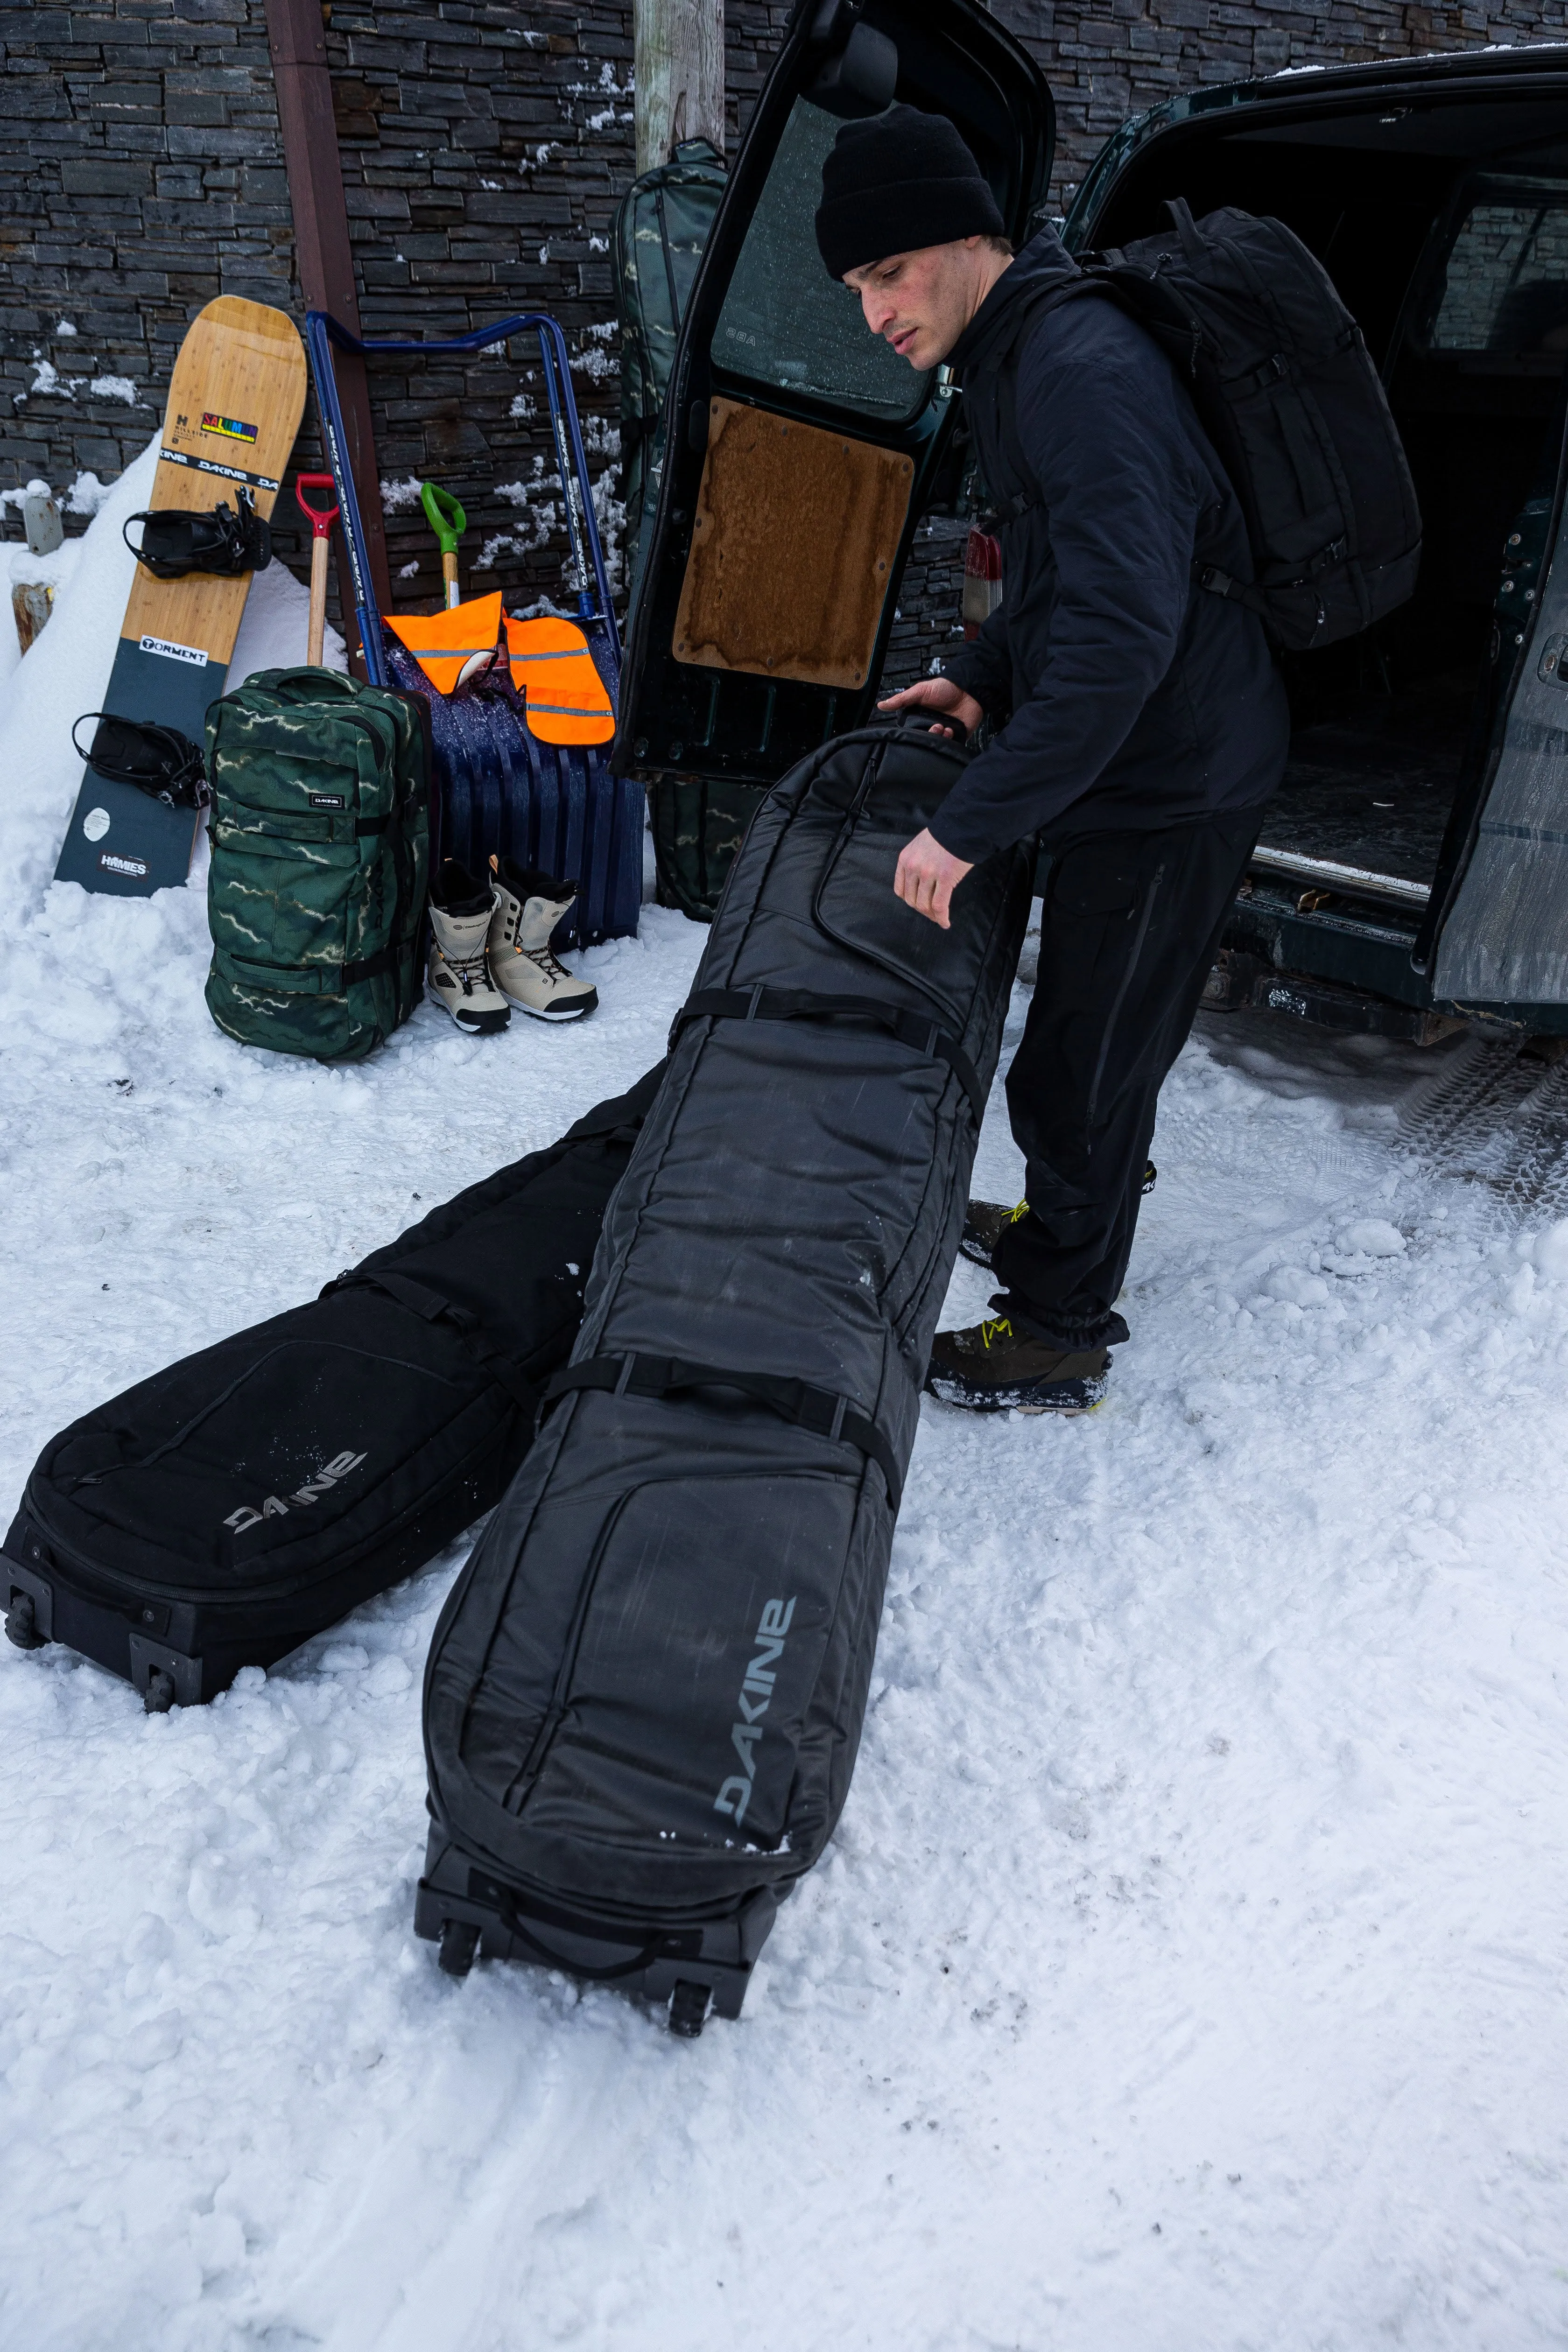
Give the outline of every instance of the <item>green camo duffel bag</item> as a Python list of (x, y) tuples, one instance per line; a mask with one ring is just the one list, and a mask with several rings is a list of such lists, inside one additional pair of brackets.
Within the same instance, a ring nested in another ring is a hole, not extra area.
[(305, 667), (261, 673), (212, 707), (207, 722), (211, 859), (207, 906), (215, 952), (205, 993), (218, 1027), (241, 1043), (332, 1062), (362, 1059), (409, 1016), (422, 992), (416, 967), (427, 877), (428, 725), (415, 698), (360, 684), (339, 672)]

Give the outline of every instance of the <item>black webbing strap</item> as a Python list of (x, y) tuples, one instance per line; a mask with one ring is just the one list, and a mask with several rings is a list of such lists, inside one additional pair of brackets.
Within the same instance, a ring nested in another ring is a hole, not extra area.
[(393, 971), (399, 961), (400, 950), (397, 942), (389, 942), (385, 947), (368, 957), (343, 964), (341, 969), (342, 989)]
[(328, 1292), (360, 1286), (377, 1288), (430, 1323), (444, 1320), (451, 1324), (462, 1343), (497, 1383), (506, 1389), (526, 1413), (533, 1414), (538, 1400), (538, 1383), (529, 1381), (519, 1367), (490, 1344), (476, 1317), (416, 1280), (391, 1270), (351, 1273), (328, 1286)]
[(574, 1391), (595, 1390), (658, 1400), (703, 1387), (728, 1387), (769, 1408), (784, 1420), (815, 1434), (853, 1445), (881, 1469), (892, 1510), (898, 1512), (902, 1483), (894, 1452), (880, 1430), (844, 1397), (792, 1378), (637, 1353), (597, 1357), (567, 1366), (553, 1375), (545, 1391), (542, 1412), (559, 1397)]
[(747, 990), (706, 989), (695, 992), (677, 1015), (671, 1033), (671, 1045), (687, 1022), (700, 1017), (775, 1021), (844, 1016), (872, 1022), (917, 1053), (946, 1062), (963, 1087), (979, 1126), (984, 1118), (985, 1095), (974, 1066), (957, 1041), (928, 1017), (875, 998), (759, 986)]
[[(658, 1956), (658, 1938), (650, 1937), (636, 1950), (632, 1958), (617, 1964), (590, 1966), (554, 1950), (526, 1927), (512, 1905), (507, 1905), (500, 1913), (507, 1931), (530, 1950), (540, 1963), (579, 1977), (586, 1981), (610, 1983), (642, 1973)], [(595, 1930), (600, 1941), (623, 1940)]]

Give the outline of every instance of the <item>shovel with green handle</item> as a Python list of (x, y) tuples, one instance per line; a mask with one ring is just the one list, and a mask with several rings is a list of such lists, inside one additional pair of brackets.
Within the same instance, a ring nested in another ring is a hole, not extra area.
[(455, 608), (460, 601), (458, 569), (457, 549), (467, 524), (466, 512), (457, 498), (428, 480), (421, 488), (421, 504), (441, 550), (446, 608)]

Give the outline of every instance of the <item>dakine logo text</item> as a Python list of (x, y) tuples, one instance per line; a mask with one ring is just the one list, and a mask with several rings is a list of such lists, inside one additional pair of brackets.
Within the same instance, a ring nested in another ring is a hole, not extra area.
[(763, 1724), (774, 1690), (778, 1661), (782, 1656), (796, 1601), (793, 1597), (787, 1601), (774, 1598), (765, 1603), (754, 1636), (757, 1651), (748, 1665), (737, 1703), (738, 1719), (731, 1727), (731, 1740), (743, 1769), (725, 1779), (715, 1800), (714, 1809), (742, 1822), (754, 1787), (756, 1745), (762, 1737)]
[(270, 1517), (288, 1515), (294, 1507), (311, 1506), (366, 1460), (366, 1454), (344, 1451), (324, 1465), (299, 1489), (283, 1497), (269, 1494), (259, 1507), (243, 1505), (225, 1518), (224, 1525), (237, 1534)]

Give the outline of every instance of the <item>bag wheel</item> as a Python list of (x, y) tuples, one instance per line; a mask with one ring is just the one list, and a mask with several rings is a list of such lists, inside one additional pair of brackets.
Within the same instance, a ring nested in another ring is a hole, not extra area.
[(45, 1638), (37, 1630), (35, 1601), (30, 1593), (18, 1592), (14, 1594), (5, 1619), (5, 1635), (14, 1645), (22, 1650), (35, 1650), (46, 1645)]
[(150, 1673), (143, 1696), (144, 1712), (150, 1715), (170, 1712), (175, 1703), (176, 1688), (174, 1679), (163, 1670), (154, 1667)]
[(697, 2038), (702, 2032), (710, 1997), (710, 1987), (681, 1979), (676, 1983), (669, 2002), (668, 2024), (671, 2032), (682, 2038)]
[(469, 1973), (478, 1953), (480, 1931), (477, 1926), (468, 1922), (447, 1920), (443, 1923), (438, 1947), (437, 1962), (443, 1972), (458, 1979), (464, 1978)]

